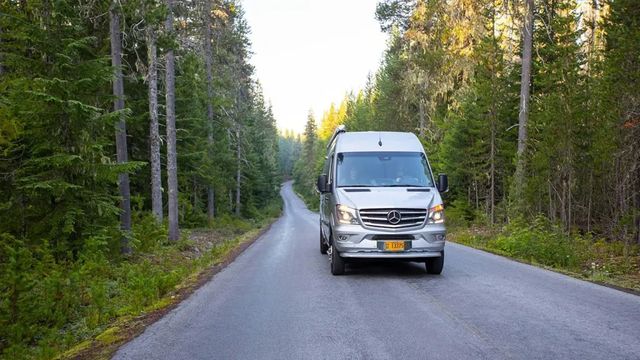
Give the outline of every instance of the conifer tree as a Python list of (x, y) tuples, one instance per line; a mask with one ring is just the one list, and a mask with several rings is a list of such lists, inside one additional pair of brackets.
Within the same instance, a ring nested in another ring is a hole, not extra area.
[[(175, 98), (175, 57), (172, 43), (167, 50), (165, 57), (166, 64), (165, 69), (166, 117), (167, 147), (168, 210), (169, 234), (169, 240), (176, 241), (180, 238), (178, 219), (178, 181), (176, 127)], [(166, 4), (168, 12), (165, 24), (165, 30), (170, 37), (174, 36), (173, 21), (173, 0), (166, 0)]]
[[(212, 33), (213, 21), (212, 23), (213, 4), (213, 0), (206, 0), (204, 4), (203, 24), (204, 34), (204, 55), (207, 84), (207, 109), (208, 131), (208, 144), (210, 149), (212, 147), (213, 139), (214, 116), (213, 103), (213, 73), (212, 66), (213, 57), (212, 44), (213, 38)], [(212, 222), (215, 212), (215, 195), (213, 185), (209, 184), (207, 187), (207, 211), (208, 221)]]
[(163, 218), (163, 202), (162, 187), (161, 164), (161, 141), (159, 129), (158, 110), (158, 69), (157, 46), (157, 29), (154, 16), (154, 8), (151, 8), (147, 15), (146, 36), (148, 64), (147, 73), (148, 91), (149, 113), (149, 140), (151, 180), (151, 194), (152, 212), (158, 222), (162, 222)]
[[(117, 161), (120, 164), (124, 164), (128, 161), (127, 138), (126, 131), (124, 93), (124, 84), (121, 59), (122, 54), (119, 6), (117, 1), (113, 0), (111, 4), (109, 12), (110, 16), (110, 31), (111, 53), (112, 65), (115, 73), (113, 82), (114, 110), (117, 114), (119, 118), (116, 127), (116, 139)], [(119, 174), (120, 206), (121, 212), (120, 216), (121, 228), (125, 233), (122, 240), (121, 251), (126, 254), (131, 252), (128, 237), (131, 230), (131, 214), (129, 177), (128, 173), (124, 172)]]
[(513, 198), (516, 203), (515, 210), (521, 211), (523, 204), (521, 203), (524, 191), (526, 174), (525, 175), (527, 140), (527, 130), (529, 111), (531, 84), (531, 74), (534, 22), (535, 4), (534, 0), (524, 0), (524, 18), (522, 28), (522, 45), (521, 68), (520, 91), (520, 108), (518, 118), (518, 146), (516, 171), (514, 177), (514, 191)]

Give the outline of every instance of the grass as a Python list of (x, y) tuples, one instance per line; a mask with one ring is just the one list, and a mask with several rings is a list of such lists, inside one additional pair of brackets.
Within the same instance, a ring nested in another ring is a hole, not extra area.
[(625, 245), (621, 241), (613, 242), (587, 234), (567, 234), (544, 218), (536, 218), (532, 223), (515, 222), (501, 229), (475, 225), (450, 229), (448, 239), (452, 241), (538, 266), (564, 273), (581, 279), (640, 292), (640, 247), (636, 245)]
[(13, 252), (10, 241), (6, 251), (11, 262), (0, 279), (1, 287), (15, 291), (0, 296), (0, 359), (32, 359), (107, 358), (122, 343), (141, 331), (202, 284), (260, 234), (280, 214), (281, 204), (277, 203), (265, 211), (268, 215), (261, 219), (252, 221), (226, 216), (218, 218), (210, 227), (185, 231), (181, 240), (174, 243), (166, 242), (166, 230), (144, 221), (138, 221), (134, 234), (134, 255), (126, 258), (115, 258), (109, 255), (108, 246), (95, 239), (88, 239), (87, 250), (74, 263), (56, 263), (41, 249), (27, 250), (17, 247)]

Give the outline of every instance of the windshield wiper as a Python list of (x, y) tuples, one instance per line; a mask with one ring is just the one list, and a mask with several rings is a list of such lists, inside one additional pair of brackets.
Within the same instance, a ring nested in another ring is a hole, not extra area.
[(357, 187), (361, 187), (359, 188), (366, 187), (376, 187), (374, 186), (361, 184), (357, 184), (355, 185), (339, 185), (336, 187), (340, 188)]

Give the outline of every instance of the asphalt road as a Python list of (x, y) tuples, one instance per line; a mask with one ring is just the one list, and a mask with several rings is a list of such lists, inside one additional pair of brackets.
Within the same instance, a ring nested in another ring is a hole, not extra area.
[(640, 297), (540, 269), (452, 243), (447, 243), (445, 267), (441, 276), (426, 275), (423, 264), (405, 263), (375, 263), (353, 265), (345, 276), (335, 277), (330, 274), (328, 259), (318, 251), (318, 214), (308, 211), (287, 182), (282, 190), (285, 206), (284, 215), (258, 240), (231, 264), (166, 316), (118, 351), (115, 359), (487, 359), (640, 359)]

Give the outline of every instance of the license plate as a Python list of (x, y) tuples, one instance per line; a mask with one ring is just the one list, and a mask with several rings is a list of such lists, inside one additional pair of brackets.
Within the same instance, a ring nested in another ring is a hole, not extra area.
[(405, 242), (403, 241), (388, 241), (384, 242), (384, 250), (389, 251), (404, 251), (405, 249)]

